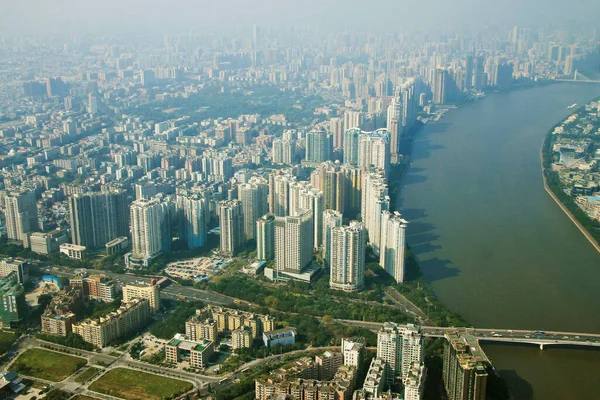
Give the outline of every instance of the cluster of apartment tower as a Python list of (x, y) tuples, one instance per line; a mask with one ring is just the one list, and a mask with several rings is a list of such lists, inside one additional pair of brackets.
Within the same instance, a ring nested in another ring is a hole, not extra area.
[(70, 281), (70, 288), (59, 291), (53, 298), (41, 317), (42, 332), (49, 335), (66, 336), (71, 333), (79, 335), (87, 342), (98, 348), (102, 348), (121, 337), (146, 326), (152, 314), (159, 309), (160, 301), (160, 290), (154, 279), (149, 285), (141, 284), (133, 284), (122, 286), (123, 300), (118, 309), (98, 318), (78, 320), (75, 310), (80, 309), (82, 302), (89, 300), (111, 302), (116, 299), (118, 288), (113, 282), (100, 275), (92, 275), (90, 276), (75, 276)]
[[(370, 361), (362, 388), (356, 388), (356, 377), (365, 364), (365, 343), (363, 338), (342, 339), (340, 352), (326, 352), (314, 358), (305, 357), (290, 363), (255, 381), (255, 399), (260, 400), (291, 399), (304, 400), (308, 399), (323, 400), (422, 400), (427, 370), (424, 365), (424, 337), (420, 327), (411, 324), (399, 325), (392, 323), (384, 323), (377, 335), (377, 356)], [(446, 334), (443, 358), (443, 381), (448, 400), (485, 400), (487, 377), (491, 364), (475, 338), (464, 331), (457, 331)]]
[[(68, 193), (70, 232), (40, 232), (35, 191), (26, 189), (6, 192), (2, 198), (6, 216), (7, 237), (45, 254), (59, 250), (73, 258), (83, 258), (87, 249), (105, 248), (108, 255), (129, 249), (124, 258), (128, 266), (147, 266), (161, 254), (171, 250), (174, 232), (190, 249), (206, 245), (210, 221), (218, 218), (220, 229), (220, 251), (227, 256), (234, 256), (251, 241), (256, 242), (258, 259), (276, 261), (268, 276), (277, 279), (313, 279), (314, 271), (310, 269), (315, 251), (322, 251), (333, 289), (361, 290), (364, 279), (364, 255), (367, 245), (371, 245), (385, 270), (399, 283), (404, 280), (404, 233), (407, 222), (392, 210), (387, 184), (391, 162), (397, 161), (399, 127), (368, 132), (351, 127), (340, 133), (338, 123), (330, 127), (318, 126), (305, 135), (306, 156), (300, 166), (295, 164), (296, 137), (300, 132), (286, 131), (281, 139), (273, 140), (273, 163), (289, 164), (290, 168), (267, 173), (243, 170), (229, 173), (226, 184), (218, 193), (200, 187), (196, 190), (181, 188), (163, 193), (146, 189), (144, 184), (135, 184), (135, 200), (130, 203), (128, 191), (104, 186), (100, 189), (83, 187)], [(400, 120), (392, 107), (388, 123)], [(314, 169), (307, 180), (299, 179), (306, 171), (305, 167)], [(362, 220), (343, 223), (343, 218), (356, 219), (359, 214)], [(343, 154), (343, 163), (339, 161), (342, 157), (334, 154), (334, 148)], [(354, 126), (350, 118), (344, 126)], [(292, 148), (282, 150), (288, 143)]]
[(195, 313), (185, 324), (185, 334), (178, 334), (165, 345), (166, 361), (175, 364), (185, 361), (189, 362), (190, 367), (203, 368), (213, 353), (218, 340), (231, 336), (231, 346), (233, 350), (252, 347), (255, 340), (259, 340), (275, 330), (275, 320), (270, 316), (209, 305)]

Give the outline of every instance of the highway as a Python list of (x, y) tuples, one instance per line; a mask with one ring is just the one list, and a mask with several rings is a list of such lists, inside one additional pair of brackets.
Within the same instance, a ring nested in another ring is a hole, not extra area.
[[(458, 330), (467, 331), (481, 342), (495, 342), (513, 344), (526, 344), (537, 345), (542, 349), (548, 346), (569, 346), (600, 347), (600, 334), (550, 331), (543, 331), (484, 328), (462, 327), (443, 327), (421, 326), (424, 336), (433, 338), (438, 337), (442, 337), (449, 332), (454, 332)], [(382, 327), (381, 323), (347, 320), (335, 320), (344, 325), (369, 329), (376, 332)]]
[[(600, 334), (588, 333), (560, 332), (546, 331), (542, 334), (535, 334), (541, 331), (525, 330), (476, 328), (466, 327), (446, 327), (422, 326), (425, 337), (443, 337), (446, 332), (452, 332), (458, 330), (466, 330), (482, 342), (516, 343), (537, 345), (541, 348), (548, 346), (571, 346), (600, 347)], [(226, 296), (207, 290), (203, 290), (177, 284), (174, 284), (161, 289), (161, 296), (165, 298), (177, 299), (184, 295), (187, 300), (198, 300), (209, 304), (226, 306), (233, 304), (235, 300), (243, 303), (247, 302)], [(142, 278), (134, 275), (120, 274), (99, 270), (85, 270), (89, 273), (103, 274), (121, 284), (134, 283)], [(406, 300), (404, 302), (398, 292), (389, 293), (396, 303), (404, 307), (407, 312), (414, 315), (423, 320), (422, 311)], [(335, 320), (344, 325), (369, 329), (376, 332), (380, 329), (383, 323), (349, 320)], [(70, 277), (75, 274), (75, 269), (62, 266), (60, 267), (44, 267), (40, 270), (52, 275)]]
[[(180, 295), (187, 297), (185, 299), (202, 301), (210, 304), (224, 306), (233, 304), (233, 299), (215, 292), (198, 289), (188, 286), (183, 286), (176, 283), (161, 289), (161, 297), (173, 299), (178, 299)], [(142, 278), (138, 276), (126, 274), (119, 274), (108, 271), (101, 270), (85, 269), (88, 274), (103, 274), (115, 281), (120, 285), (135, 283), (141, 279), (149, 282), (149, 278)], [(51, 275), (70, 278), (75, 275), (78, 269), (62, 266), (58, 267), (41, 267), (40, 270)]]

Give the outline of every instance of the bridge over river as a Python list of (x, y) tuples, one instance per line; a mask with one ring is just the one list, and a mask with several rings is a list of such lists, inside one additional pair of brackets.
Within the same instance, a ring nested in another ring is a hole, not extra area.
[[(460, 331), (465, 331), (472, 335), (480, 342), (495, 342), (511, 344), (517, 344), (536, 345), (543, 349), (547, 346), (588, 347), (596, 347), (600, 348), (600, 334), (567, 332), (549, 331), (516, 330), (508, 329), (493, 329), (466, 327), (440, 327), (422, 326), (422, 331), (425, 337), (444, 337), (445, 333)], [(344, 320), (337, 320), (342, 324), (350, 326), (354, 326), (369, 329), (376, 332), (381, 328), (382, 324), (380, 323)]]

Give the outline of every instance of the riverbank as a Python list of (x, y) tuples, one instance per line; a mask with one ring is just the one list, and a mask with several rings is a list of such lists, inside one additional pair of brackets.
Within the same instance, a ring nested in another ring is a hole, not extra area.
[(544, 167), (543, 164), (543, 151), (540, 151), (540, 158), (542, 166), (542, 173), (543, 185), (545, 190), (561, 209), (575, 225), (588, 240), (597, 251), (600, 252), (600, 245), (567, 208), (559, 199), (556, 195), (550, 188), (548, 185)]
[[(600, 253), (600, 233), (596, 238), (585, 226), (593, 227), (598, 222), (591, 219), (575, 202), (572, 197), (564, 192), (564, 188), (556, 172), (552, 170), (553, 158), (553, 152), (552, 148), (554, 135), (553, 131), (565, 121), (564, 119), (549, 130), (544, 139), (540, 153), (540, 159), (544, 189), (596, 250)], [(585, 111), (585, 104), (572, 113), (574, 114)], [(554, 184), (549, 184), (548, 179), (550, 176), (553, 180)]]

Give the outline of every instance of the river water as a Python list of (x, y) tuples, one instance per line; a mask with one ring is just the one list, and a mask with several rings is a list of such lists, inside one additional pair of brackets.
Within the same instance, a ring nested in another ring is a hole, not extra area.
[[(403, 181), (398, 207), (409, 222), (407, 241), (417, 256), (424, 274), (442, 301), (477, 327), (514, 329), (553, 330), (600, 333), (600, 255), (543, 189), (539, 152), (547, 130), (571, 112), (566, 107), (574, 103), (582, 104), (600, 95), (600, 84), (566, 83), (504, 93), (497, 93), (449, 113), (438, 122), (427, 125), (414, 141), (412, 151), (412, 164)], [(495, 366), (507, 380), (518, 399), (600, 399), (600, 351), (567, 349), (556, 349), (503, 345), (486, 345), (485, 350)]]

